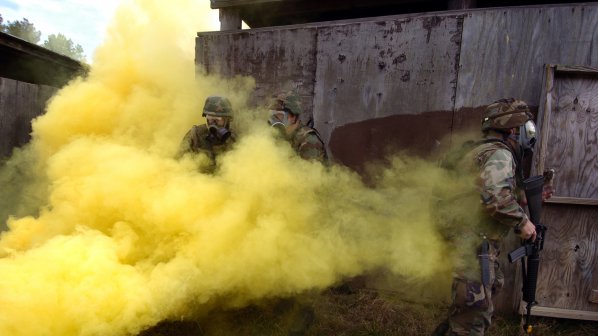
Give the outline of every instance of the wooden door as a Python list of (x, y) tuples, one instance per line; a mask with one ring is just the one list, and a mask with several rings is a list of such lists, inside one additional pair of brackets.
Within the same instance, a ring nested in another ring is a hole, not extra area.
[(538, 305), (531, 311), (535, 315), (592, 320), (598, 320), (598, 302), (595, 294), (598, 289), (598, 68), (572, 66), (548, 65), (546, 69), (546, 75), (539, 116), (540, 142), (535, 165), (536, 174), (552, 167), (556, 170), (554, 185), (556, 189), (554, 197), (543, 204), (542, 222), (548, 227), (544, 249), (541, 253), (541, 260), (537, 296)]

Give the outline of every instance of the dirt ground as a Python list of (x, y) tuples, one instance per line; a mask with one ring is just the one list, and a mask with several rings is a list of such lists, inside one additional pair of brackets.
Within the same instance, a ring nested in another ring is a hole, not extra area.
[[(446, 304), (426, 304), (406, 301), (394, 293), (383, 293), (369, 289), (350, 290), (335, 288), (324, 292), (293, 299), (276, 299), (267, 301), (241, 309), (228, 311), (215, 311), (195, 321), (176, 321), (164, 322), (143, 332), (138, 336), (219, 336), (223, 335), (234, 336), (300, 336), (320, 336), (325, 335), (344, 336), (387, 335), (426, 336), (430, 335), (437, 323), (443, 320), (447, 311)], [(534, 318), (535, 335), (552, 336), (598, 336), (598, 322), (543, 318)], [(489, 336), (505, 336), (522, 335), (521, 318), (517, 316), (511, 317), (497, 317), (488, 333)]]

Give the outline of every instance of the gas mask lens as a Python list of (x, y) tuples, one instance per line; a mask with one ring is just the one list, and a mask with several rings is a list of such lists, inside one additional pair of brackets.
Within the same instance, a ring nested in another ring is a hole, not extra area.
[(529, 120), (524, 124), (526, 133), (526, 136), (531, 139), (533, 138), (534, 140), (536, 137), (536, 127), (533, 121)]
[(286, 112), (282, 111), (272, 110), (270, 112), (270, 116), (268, 120), (268, 123), (272, 126), (286, 126), (288, 118), (287, 117)]
[(536, 142), (537, 138), (537, 131), (536, 126), (532, 120), (528, 120), (525, 124), (521, 126), (519, 137), (519, 142), (521, 146), (524, 150), (528, 150), (533, 148)]
[(206, 115), (206, 118), (207, 124), (211, 126), (211, 125), (223, 127), (225, 126), (225, 119), (222, 117)]

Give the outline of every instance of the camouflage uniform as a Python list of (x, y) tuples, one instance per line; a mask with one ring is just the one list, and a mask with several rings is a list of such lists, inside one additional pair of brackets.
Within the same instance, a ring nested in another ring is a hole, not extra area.
[[(482, 210), (487, 214), (475, 229), (479, 232), (470, 232), (471, 236), (479, 236), (473, 248), (462, 243), (462, 256), (466, 261), (456, 267), (452, 290), (452, 303), (448, 318), (449, 335), (483, 335), (490, 325), (493, 312), (492, 296), (500, 290), (504, 283), (504, 277), (498, 262), (499, 248), (502, 239), (512, 227), (516, 229), (527, 221), (527, 216), (524, 210), (519, 204), (517, 182), (517, 161), (511, 148), (502, 139), (486, 136), (464, 159), (464, 164), (469, 166), (472, 172), (477, 172), (476, 184), (481, 200)], [(483, 130), (512, 128), (522, 124), (532, 117), (528, 113), (526, 104), (523, 112), (516, 109), (522, 102), (509, 99), (489, 105), (486, 114), (491, 117), (483, 120)], [(486, 268), (485, 273), (481, 268)]]
[[(219, 138), (217, 132), (211, 132), (207, 124), (200, 125), (194, 125), (187, 133), (184, 137), (181, 144), (178, 155), (179, 157), (187, 153), (204, 153), (210, 160), (210, 165), (206, 168), (206, 172), (210, 173), (214, 171), (216, 167), (216, 157), (230, 149), (237, 138), (231, 131), (225, 139)], [(217, 96), (211, 96), (206, 99), (203, 111), (202, 116), (214, 116), (232, 119), (232, 110), (230, 102), (225, 98)]]
[(221, 154), (229, 150), (232, 146), (236, 139), (235, 135), (233, 133), (223, 144), (215, 139), (213, 134), (209, 132), (207, 125), (203, 124), (201, 125), (194, 125), (183, 138), (181, 146), (181, 155), (189, 152), (206, 154), (211, 162), (209, 167), (207, 168), (207, 172), (213, 172), (216, 167), (216, 157)]
[[(287, 135), (287, 137), (295, 151), (304, 159), (313, 160), (317, 160), (323, 163), (328, 161), (325, 146), (318, 133), (314, 128), (302, 124), (300, 120), (298, 120), (299, 125), (292, 133)], [(298, 95), (291, 91), (281, 92), (274, 95), (269, 107), (272, 110), (285, 111), (294, 115), (299, 116), (303, 112)]]
[(320, 138), (316, 130), (305, 125), (300, 125), (290, 136), (292, 146), (302, 159), (317, 160), (324, 163), (327, 161), (327, 154), (323, 142)]

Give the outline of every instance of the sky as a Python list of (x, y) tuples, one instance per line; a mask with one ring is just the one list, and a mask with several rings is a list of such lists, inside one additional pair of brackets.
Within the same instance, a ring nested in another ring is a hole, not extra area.
[[(104, 0), (100, 1), (94, 0), (0, 0), (0, 12), (5, 22), (10, 21), (21, 20), (26, 17), (42, 34), (40, 44), (44, 42), (48, 35), (61, 33), (72, 40), (76, 44), (80, 44), (84, 50), (87, 62), (92, 62), (92, 56), (96, 48), (103, 40), (106, 29), (118, 5), (121, 0)], [(212, 10), (213, 30), (219, 30), (218, 10)], [(209, 6), (209, 0), (197, 0), (205, 3)]]

